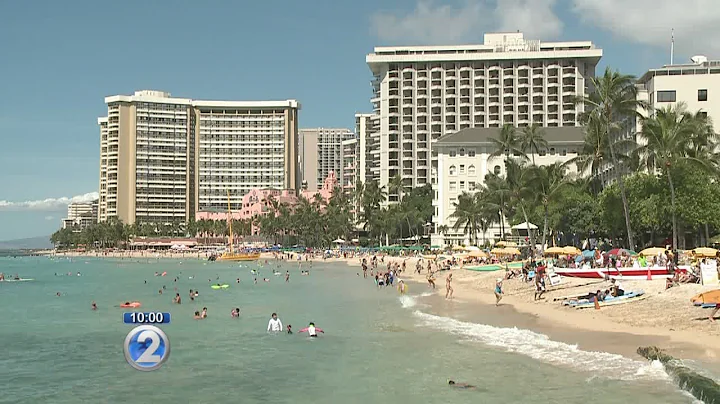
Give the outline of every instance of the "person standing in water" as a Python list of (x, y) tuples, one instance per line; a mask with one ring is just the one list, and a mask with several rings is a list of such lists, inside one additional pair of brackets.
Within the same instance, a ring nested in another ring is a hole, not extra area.
[(299, 333), (308, 332), (309, 337), (318, 337), (317, 331), (318, 332), (323, 333), (325, 332), (321, 329), (317, 327), (316, 328), (314, 322), (310, 322), (308, 327), (299, 330)]
[(292, 327), (292, 326), (288, 324), (287, 327), (287, 334), (293, 334)]
[(447, 276), (446, 281), (446, 299), (452, 299), (454, 290), (453, 289), (451, 285), (452, 279), (452, 273), (451, 273)]
[(290, 270), (286, 271), (285, 278), (285, 282), (288, 283), (289, 283), (290, 275), (289, 271)]
[(278, 318), (277, 313), (272, 313), (271, 318), (269, 321), (267, 329), (268, 332), (279, 332), (283, 330), (283, 326), (281, 320)]
[(398, 289), (401, 295), (403, 295), (406, 293), (407, 289), (407, 287), (403, 280), (400, 280), (398, 283)]
[(496, 306), (498, 306), (500, 301), (501, 300), (503, 295), (502, 286), (503, 281), (502, 278), (497, 278), (494, 292), (496, 297)]

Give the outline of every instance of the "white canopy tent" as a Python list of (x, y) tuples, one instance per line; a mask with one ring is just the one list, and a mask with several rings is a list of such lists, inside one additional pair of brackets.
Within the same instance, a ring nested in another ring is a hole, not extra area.
[(337, 239), (332, 242), (338, 244), (344, 244), (345, 242), (346, 241), (340, 238)]
[(514, 226), (512, 226), (513, 231), (514, 230), (537, 230), (538, 228), (537, 226), (533, 224), (528, 222), (524, 222)]

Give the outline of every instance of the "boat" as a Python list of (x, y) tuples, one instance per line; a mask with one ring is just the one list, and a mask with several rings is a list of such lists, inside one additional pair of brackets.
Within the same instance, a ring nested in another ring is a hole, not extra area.
[[(645, 293), (642, 289), (637, 291), (631, 291), (627, 292), (621, 296), (608, 296), (602, 301), (598, 303), (601, 305), (608, 305), (609, 303), (636, 298), (644, 295)], [(594, 306), (594, 300), (584, 299), (579, 299), (576, 297), (563, 301), (561, 305), (574, 307), (586, 305), (590, 305)]]
[[(556, 274), (563, 276), (579, 278), (591, 278), (595, 279), (614, 278), (619, 278), (633, 280), (640, 280), (647, 279), (649, 273), (652, 278), (670, 278), (674, 276), (663, 266), (655, 266), (653, 267), (647, 267), (607, 268), (565, 268), (555, 267), (554, 270)], [(685, 265), (681, 265), (677, 267), (681, 273), (690, 270), (690, 266)]]
[(519, 269), (523, 267), (524, 263), (522, 262), (509, 262), (511, 263), (506, 263), (488, 264), (476, 266), (464, 266), (463, 269), (474, 271), (489, 272), (496, 271), (507, 268), (512, 269)]
[(224, 252), (220, 255), (216, 257), (214, 261), (231, 261), (235, 262), (240, 261), (256, 261), (260, 258), (261, 254), (258, 252), (234, 252), (233, 247), (233, 242), (232, 219), (230, 201), (230, 193), (228, 189), (227, 193), (228, 197), (228, 214), (229, 236), (229, 242), (228, 251)]

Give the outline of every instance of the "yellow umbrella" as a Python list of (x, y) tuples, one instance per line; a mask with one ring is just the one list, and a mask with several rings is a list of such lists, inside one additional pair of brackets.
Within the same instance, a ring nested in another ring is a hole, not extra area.
[(573, 246), (565, 246), (567, 247), (563, 247), (563, 253), (573, 255), (577, 255), (581, 253), (581, 251), (577, 248)]
[(510, 247), (502, 250), (502, 252), (498, 254), (509, 255), (519, 255), (520, 253), (520, 251), (516, 248), (510, 248)]
[(511, 242), (505, 242), (505, 247), (517, 247), (517, 243), (509, 241)]
[(543, 254), (548, 255), (556, 255), (565, 254), (565, 252), (563, 248), (561, 247), (550, 247), (546, 249), (545, 249), (543, 253)]
[(653, 256), (657, 255), (662, 252), (666, 251), (666, 249), (661, 247), (651, 247), (643, 250), (639, 253), (640, 255), (647, 256)]
[(696, 256), (707, 257), (715, 257), (717, 254), (718, 250), (714, 249), (715, 248), (704, 247), (700, 247), (695, 249), (694, 248), (693, 252)]
[(504, 247), (508, 244), (504, 241), (498, 241), (495, 245), (495, 246), (500, 247)]
[(464, 251), (465, 249), (464, 247), (460, 246), (455, 246), (451, 249), (454, 251)]
[(491, 251), (491, 253), (496, 254), (503, 254), (504, 250), (503, 248), (493, 248)]
[(469, 253), (469, 255), (470, 257), (481, 258), (487, 257), (487, 255), (484, 251), (480, 250), (476, 250)]

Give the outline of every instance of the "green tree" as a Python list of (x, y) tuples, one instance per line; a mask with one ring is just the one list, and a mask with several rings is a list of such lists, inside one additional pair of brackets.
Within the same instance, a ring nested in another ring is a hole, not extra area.
[(531, 157), (532, 165), (535, 166), (535, 155), (539, 154), (541, 150), (546, 150), (548, 147), (548, 143), (545, 137), (545, 131), (539, 126), (534, 124), (530, 126), (524, 127), (520, 137), (520, 146), (524, 154), (530, 153)]

